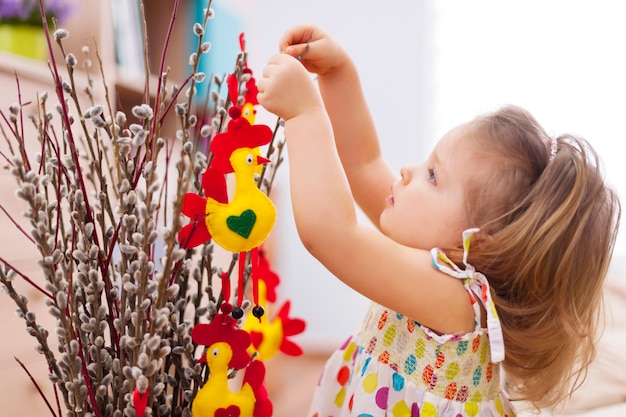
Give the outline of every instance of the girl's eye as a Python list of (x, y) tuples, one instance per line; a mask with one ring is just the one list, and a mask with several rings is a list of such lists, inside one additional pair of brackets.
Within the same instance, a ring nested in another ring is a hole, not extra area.
[(428, 180), (432, 183), (436, 185), (437, 184), (437, 180), (435, 172), (436, 171), (432, 168), (428, 168)]

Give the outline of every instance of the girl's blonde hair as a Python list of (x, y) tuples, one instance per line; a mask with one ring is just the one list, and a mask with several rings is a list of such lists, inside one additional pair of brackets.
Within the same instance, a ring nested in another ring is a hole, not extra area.
[[(529, 112), (517, 107), (509, 106), (482, 116), (467, 124), (479, 164), (479, 174), (468, 181), (467, 210), (470, 225), (479, 227), (481, 231), (472, 242), (469, 261), (489, 279), (503, 328), (506, 356), (503, 363), (508, 387), (512, 395), (531, 402), (538, 407), (554, 406), (568, 397), (584, 380), (587, 367), (595, 356), (595, 346), (601, 314), (602, 286), (612, 254), (621, 210), (617, 195), (604, 182), (597, 155), (588, 142), (578, 136), (566, 135), (557, 137), (557, 153), (550, 158), (551, 139)], [(456, 260), (462, 252), (458, 249), (453, 251)]]

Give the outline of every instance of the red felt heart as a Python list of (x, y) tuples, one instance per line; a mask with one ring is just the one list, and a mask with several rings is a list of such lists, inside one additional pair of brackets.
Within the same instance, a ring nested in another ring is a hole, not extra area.
[(143, 394), (139, 392), (136, 387), (133, 394), (133, 399), (136, 415), (138, 417), (144, 417), (145, 409), (146, 409), (149, 395), (148, 391), (144, 392)]
[(215, 417), (240, 417), (240, 411), (239, 407), (234, 405), (230, 405), (227, 409), (221, 408), (216, 410), (215, 415)]

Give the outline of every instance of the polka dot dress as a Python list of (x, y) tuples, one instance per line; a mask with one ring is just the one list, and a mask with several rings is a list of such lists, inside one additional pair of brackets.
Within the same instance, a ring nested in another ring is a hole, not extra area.
[[(380, 417), (384, 416), (403, 417), (429, 417), (444, 416), (457, 417), (514, 416), (506, 396), (501, 393), (499, 366), (492, 362), (492, 356), (504, 355), (503, 346), (492, 346), (487, 330), (477, 324), (474, 332), (461, 335), (440, 335), (404, 316), (396, 313), (378, 304), (373, 303), (358, 334), (350, 338), (329, 359), (319, 381), (308, 417)], [(482, 282), (472, 279), (475, 274), (470, 266), (469, 277), (460, 277), (471, 296), (485, 291), (477, 291), (471, 287)], [(438, 267), (438, 260), (444, 259), (437, 250), (433, 250), (433, 264)], [(488, 315), (487, 321), (497, 321), (497, 316)], [(444, 272), (450, 273), (443, 267), (439, 267)]]

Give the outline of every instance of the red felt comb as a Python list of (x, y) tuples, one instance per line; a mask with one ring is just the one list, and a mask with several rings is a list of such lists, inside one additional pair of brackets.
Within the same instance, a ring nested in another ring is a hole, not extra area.
[(230, 162), (230, 157), (233, 151), (240, 148), (255, 148), (270, 143), (272, 139), (272, 131), (267, 125), (252, 125), (244, 118), (240, 116), (240, 108), (239, 110), (239, 117), (233, 118), (228, 125), (228, 130), (215, 136), (210, 145), (210, 149), (214, 156), (211, 162), (211, 167), (217, 169), (224, 174), (234, 172)]
[(234, 327), (235, 321), (230, 316), (219, 313), (214, 316), (213, 321), (209, 324), (200, 323), (195, 326), (192, 331), (192, 339), (195, 343), (207, 346), (220, 342), (228, 343), (232, 347), (233, 355), (228, 367), (236, 369), (243, 369), (250, 361), (250, 356), (247, 349), (251, 342), (250, 335), (245, 331)]

